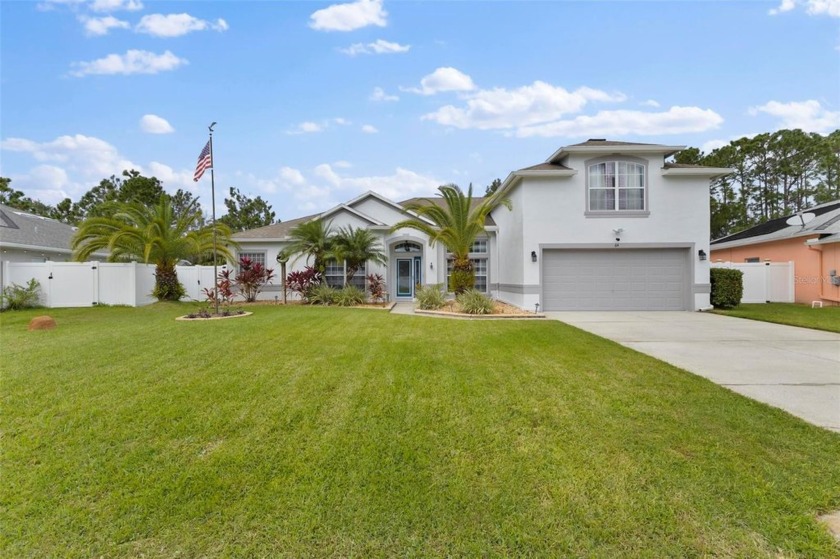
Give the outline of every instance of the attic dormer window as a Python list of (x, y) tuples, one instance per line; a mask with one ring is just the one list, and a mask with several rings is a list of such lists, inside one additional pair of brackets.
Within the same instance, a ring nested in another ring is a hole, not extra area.
[(646, 211), (645, 195), (646, 181), (646, 168), (644, 164), (629, 161), (607, 160), (588, 165), (588, 211), (593, 212), (634, 211)]

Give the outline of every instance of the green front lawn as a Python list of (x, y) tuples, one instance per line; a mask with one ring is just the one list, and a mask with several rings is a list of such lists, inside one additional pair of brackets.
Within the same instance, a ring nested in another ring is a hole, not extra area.
[(717, 309), (713, 311), (719, 314), (788, 325), (840, 333), (840, 306), (825, 307), (813, 309), (810, 305), (786, 303), (768, 303), (764, 304), (742, 304), (733, 309), (727, 310)]
[(395, 315), (369, 310), (262, 306), (247, 318), (198, 323), (175, 322), (185, 305), (160, 304), (140, 309), (114, 308), (49, 310), (59, 323), (56, 331), (26, 332), (27, 321), (44, 310), (1, 315), (2, 424), (0, 557), (225, 557), (562, 556), (585, 557), (836, 557), (840, 549), (814, 516), (840, 507), (840, 437), (641, 354), (554, 321), (467, 322)]

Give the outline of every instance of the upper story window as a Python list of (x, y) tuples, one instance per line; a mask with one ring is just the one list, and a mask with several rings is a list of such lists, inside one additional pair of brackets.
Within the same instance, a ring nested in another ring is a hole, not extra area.
[(604, 161), (588, 165), (588, 210), (593, 212), (610, 211), (647, 211), (645, 192), (646, 185), (645, 168), (643, 164), (627, 161)]
[(479, 254), (487, 253), (487, 239), (476, 239), (470, 249), (470, 253), (474, 253)]

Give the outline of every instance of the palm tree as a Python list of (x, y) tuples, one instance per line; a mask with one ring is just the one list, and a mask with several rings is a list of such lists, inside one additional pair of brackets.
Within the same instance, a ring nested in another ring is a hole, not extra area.
[(285, 250), (287, 254), (296, 255), (305, 255), (314, 259), (313, 268), (321, 274), (325, 273), (327, 260), (329, 259), (332, 248), (332, 237), (329, 231), (331, 222), (326, 222), (319, 217), (296, 226), (290, 231), (291, 243)]
[[(213, 225), (195, 229), (202, 215), (196, 198), (180, 212), (176, 212), (169, 195), (163, 194), (156, 205), (149, 206), (138, 203), (113, 203), (110, 207), (111, 217), (92, 217), (81, 223), (71, 243), (74, 260), (85, 261), (95, 252), (106, 249), (110, 252), (109, 261), (121, 261), (138, 260), (156, 265), (154, 295), (160, 300), (178, 300), (183, 294), (183, 288), (178, 281), (175, 267), (178, 261), (196, 255), (214, 257)], [(227, 245), (235, 245), (230, 238), (231, 231), (225, 224), (218, 224), (216, 228), (217, 246), (215, 254), (228, 259), (233, 259)]]
[[(470, 250), (478, 235), (484, 232), (486, 218), (495, 209), (502, 205), (511, 210), (511, 201), (500, 197), (498, 192), (473, 204), (471, 184), (466, 194), (456, 185), (450, 184), (438, 188), (443, 203), (439, 204), (430, 199), (405, 205), (407, 210), (414, 212), (418, 216), (397, 223), (392, 227), (392, 231), (405, 227), (421, 231), (429, 236), (431, 246), (440, 241), (452, 255), (453, 261), (452, 283), (451, 288), (458, 294), (473, 287), (475, 279), (472, 263), (469, 258)], [(431, 223), (421, 218), (427, 218)]]
[(371, 261), (381, 264), (385, 264), (387, 260), (377, 237), (374, 233), (366, 228), (341, 227), (333, 237), (333, 246), (330, 254), (337, 262), (346, 261), (346, 282), (349, 284), (358, 270), (364, 266), (366, 262)]

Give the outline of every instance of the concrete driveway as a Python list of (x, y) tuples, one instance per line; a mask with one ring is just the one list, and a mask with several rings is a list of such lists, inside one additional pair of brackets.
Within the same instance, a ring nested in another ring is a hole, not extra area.
[(547, 312), (548, 316), (659, 359), (709, 379), (738, 393), (784, 410), (809, 422), (840, 433), (840, 334), (697, 312)]

